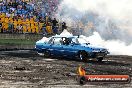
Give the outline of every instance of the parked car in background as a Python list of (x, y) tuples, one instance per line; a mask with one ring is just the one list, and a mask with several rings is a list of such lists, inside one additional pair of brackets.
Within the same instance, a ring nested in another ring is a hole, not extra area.
[(99, 61), (102, 61), (105, 56), (109, 53), (107, 49), (103, 48), (99, 48), (92, 45), (83, 39), (78, 37), (79, 36), (67, 37), (56, 37), (54, 36), (50, 38), (48, 42), (40, 42), (42, 43), (38, 42), (36, 43), (35, 48), (38, 53), (43, 53), (45, 57), (51, 57), (49, 56), (59, 57), (63, 57), (75, 59), (78, 59), (86, 62), (87, 61), (90, 59), (96, 58), (98, 62)]

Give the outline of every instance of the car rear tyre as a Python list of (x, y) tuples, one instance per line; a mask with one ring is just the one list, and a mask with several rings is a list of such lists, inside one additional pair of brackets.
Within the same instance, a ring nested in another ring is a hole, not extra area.
[(83, 51), (82, 51), (80, 52), (79, 53), (79, 59), (82, 61), (87, 62), (88, 61), (87, 57), (87, 53)]
[(50, 58), (50, 51), (46, 50), (44, 52), (44, 57), (48, 58), (49, 56)]
[(102, 62), (103, 58), (104, 57), (101, 57), (97, 58), (98, 63), (99, 62)]

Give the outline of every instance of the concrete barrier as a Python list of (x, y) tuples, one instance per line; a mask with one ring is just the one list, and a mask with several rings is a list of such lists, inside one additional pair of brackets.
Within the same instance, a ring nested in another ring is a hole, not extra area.
[[(43, 35), (37, 34), (4, 34), (0, 33), (0, 39), (27, 39), (35, 41), (42, 39)], [(0, 45), (0, 50), (14, 49), (34, 49), (35, 45), (15, 45), (11, 44), (8, 44), (4, 45)]]
[(23, 39), (36, 40), (40, 39), (44, 36), (41, 34), (6, 34), (0, 33), (0, 39)]
[(36, 48), (35, 47), (35, 45), (0, 45), (0, 50), (13, 50), (17, 49), (15, 50), (20, 49), (28, 49), (28, 50)]

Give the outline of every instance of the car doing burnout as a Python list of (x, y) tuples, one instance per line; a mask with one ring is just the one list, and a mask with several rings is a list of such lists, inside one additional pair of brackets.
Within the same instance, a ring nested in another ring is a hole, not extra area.
[(49, 42), (36, 42), (36, 44), (35, 49), (36, 49), (38, 53), (43, 53), (45, 57), (55, 56), (56, 57), (64, 57), (68, 58), (79, 59), (83, 61), (86, 61), (90, 59), (95, 58), (98, 60), (96, 61), (102, 61), (105, 56), (110, 52), (106, 51), (108, 50), (104, 48), (100, 48), (93, 46), (89, 43), (87, 43), (87, 41), (85, 39), (77, 37), (78, 36), (68, 37), (58, 37), (52, 36), (54, 37), (50, 37), (48, 41)]

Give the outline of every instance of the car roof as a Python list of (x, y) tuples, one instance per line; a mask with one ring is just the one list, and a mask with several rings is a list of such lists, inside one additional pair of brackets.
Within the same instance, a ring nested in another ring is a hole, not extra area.
[(54, 36), (51, 38), (77, 38), (78, 36), (66, 37), (68, 36)]

